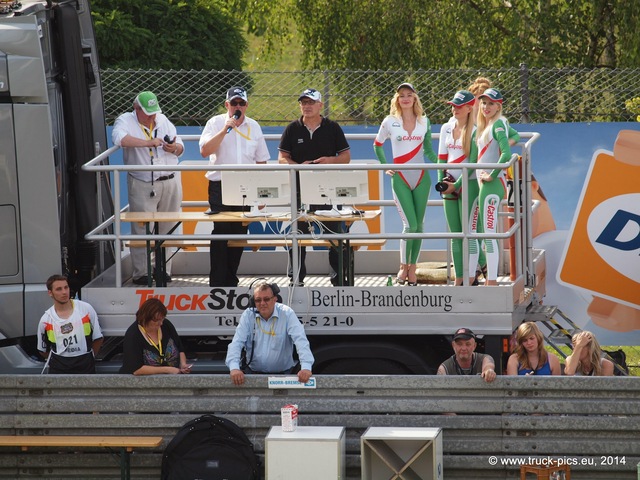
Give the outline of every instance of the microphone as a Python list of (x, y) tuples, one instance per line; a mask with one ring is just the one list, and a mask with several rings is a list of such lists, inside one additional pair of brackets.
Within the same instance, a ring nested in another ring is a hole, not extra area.
[[(242, 114), (242, 112), (238, 109), (234, 111), (233, 118), (236, 120), (240, 118)], [(232, 127), (228, 127), (226, 131), (226, 133), (229, 133), (232, 129)]]

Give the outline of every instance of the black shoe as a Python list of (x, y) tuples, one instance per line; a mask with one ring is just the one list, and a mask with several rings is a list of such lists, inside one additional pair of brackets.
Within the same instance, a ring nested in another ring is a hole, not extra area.
[(304, 282), (299, 282), (296, 284), (295, 285), (293, 281), (290, 281), (289, 286), (290, 287), (298, 286), (299, 287), (304, 287)]
[(165, 283), (171, 283), (172, 281), (172, 277), (170, 275), (165, 273), (164, 279)]
[(136, 278), (133, 279), (132, 282), (137, 285), (148, 285), (148, 277), (149, 276), (146, 275)]
[(479, 286), (479, 281), (481, 275), (482, 277), (485, 282), (488, 276), (487, 267), (488, 266), (484, 265), (476, 270), (475, 278), (472, 284), (472, 286)]

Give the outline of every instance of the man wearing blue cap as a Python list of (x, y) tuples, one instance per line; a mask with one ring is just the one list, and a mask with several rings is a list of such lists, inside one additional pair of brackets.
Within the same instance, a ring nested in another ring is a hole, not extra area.
[[(245, 115), (249, 104), (246, 89), (240, 86), (230, 88), (227, 92), (225, 104), (226, 112), (215, 116), (208, 121), (201, 135), (199, 143), (201, 156), (209, 158), (209, 165), (248, 164), (265, 164), (270, 157), (261, 127), (256, 121)], [(239, 284), (237, 273), (243, 251), (242, 247), (228, 247), (228, 240), (212, 240), (210, 246), (210, 271), (209, 286), (214, 287), (233, 287)], [(220, 171), (208, 171), (205, 176), (209, 181), (208, 192), (210, 211), (243, 211), (243, 206), (231, 206), (222, 204), (222, 187)], [(245, 234), (248, 228), (239, 222), (219, 222), (214, 220), (214, 228), (211, 234)]]

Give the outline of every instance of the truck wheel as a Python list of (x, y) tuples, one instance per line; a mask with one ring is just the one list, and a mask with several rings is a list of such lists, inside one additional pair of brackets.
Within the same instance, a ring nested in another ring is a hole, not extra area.
[(408, 368), (403, 365), (388, 359), (347, 358), (345, 359), (334, 360), (327, 363), (318, 371), (314, 370), (314, 373), (331, 374), (384, 374), (407, 375), (412, 373)]

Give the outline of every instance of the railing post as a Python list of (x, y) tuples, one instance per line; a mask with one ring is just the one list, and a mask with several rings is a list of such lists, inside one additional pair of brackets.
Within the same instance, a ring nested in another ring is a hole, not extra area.
[(326, 117), (328, 117), (330, 112), (330, 80), (329, 73), (326, 69), (323, 72), (324, 81), (323, 92), (324, 109), (323, 114)]
[(521, 108), (520, 123), (530, 123), (530, 111), (529, 107), (530, 101), (530, 97), (528, 87), (529, 71), (525, 63), (520, 63), (520, 72), (521, 94)]

